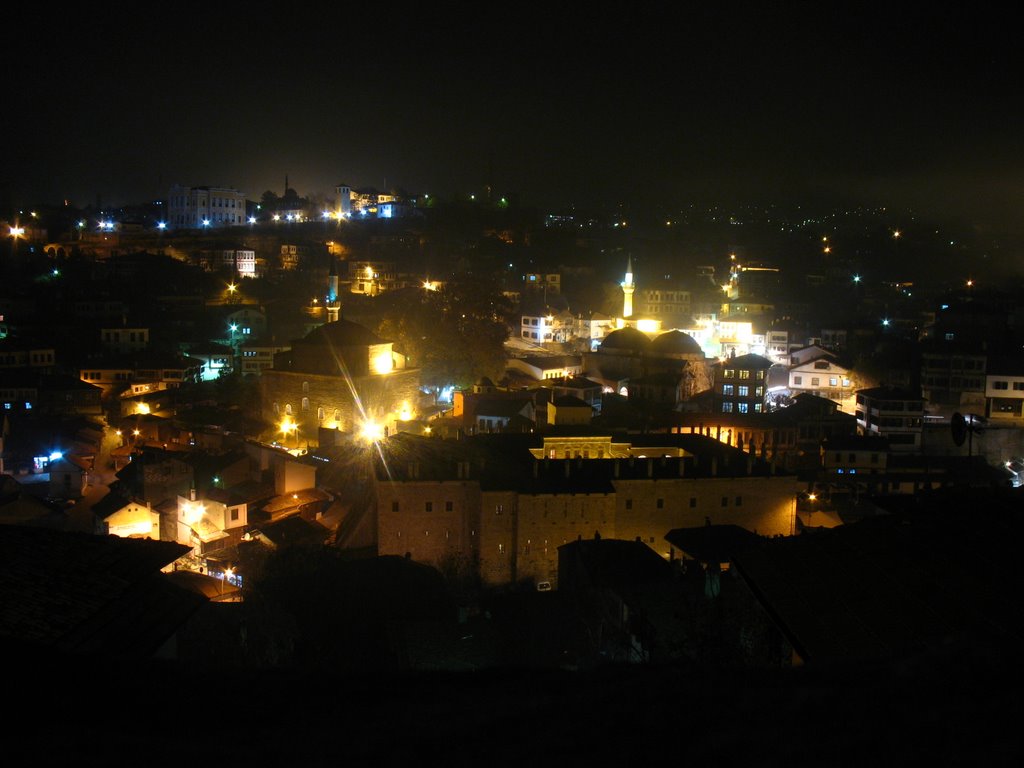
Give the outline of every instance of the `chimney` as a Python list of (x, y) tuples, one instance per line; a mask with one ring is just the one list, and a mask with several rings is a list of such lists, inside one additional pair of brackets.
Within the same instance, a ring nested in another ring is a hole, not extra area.
[(711, 476), (716, 477), (718, 473), (718, 459), (714, 455), (711, 459)]
[(678, 462), (678, 473), (680, 477), (685, 477), (685, 457), (680, 456)]
[(654, 460), (649, 458), (647, 461), (647, 474), (648, 478), (653, 477)]

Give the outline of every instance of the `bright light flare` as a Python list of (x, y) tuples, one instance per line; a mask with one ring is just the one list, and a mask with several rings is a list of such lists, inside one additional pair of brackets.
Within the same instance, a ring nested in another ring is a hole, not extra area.
[(359, 432), (360, 437), (367, 442), (374, 443), (383, 439), (384, 435), (384, 425), (373, 420), (367, 420), (361, 424)]
[(391, 354), (388, 351), (375, 356), (371, 362), (372, 367), (374, 372), (378, 374), (383, 374), (390, 373), (393, 369), (393, 362)]

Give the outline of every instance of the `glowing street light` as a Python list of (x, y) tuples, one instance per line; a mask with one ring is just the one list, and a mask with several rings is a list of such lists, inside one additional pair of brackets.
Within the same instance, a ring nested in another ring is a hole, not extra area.
[(296, 436), (296, 441), (298, 441), (298, 424), (289, 418), (285, 418), (280, 425), (280, 430), (283, 434), (285, 443), (287, 443), (288, 436), (293, 432)]
[(368, 443), (374, 443), (379, 441), (385, 437), (384, 425), (371, 419), (368, 419), (360, 425), (359, 436)]

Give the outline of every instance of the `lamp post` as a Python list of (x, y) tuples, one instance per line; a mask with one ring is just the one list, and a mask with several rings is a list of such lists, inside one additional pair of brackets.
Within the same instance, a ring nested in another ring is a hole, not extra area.
[(238, 347), (236, 333), (238, 329), (238, 325), (235, 323), (231, 323), (229, 327), (231, 336), (230, 337), (230, 344), (232, 351), (232, 360), (231, 364), (233, 373), (239, 369), (238, 362)]

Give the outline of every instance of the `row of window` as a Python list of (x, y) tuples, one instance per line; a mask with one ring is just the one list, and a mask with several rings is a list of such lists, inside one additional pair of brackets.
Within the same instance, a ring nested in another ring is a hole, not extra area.
[[(734, 395), (734, 389), (736, 395), (740, 397), (749, 397), (750, 387), (747, 385), (739, 385), (738, 388), (734, 385), (730, 384), (724, 384), (722, 390), (722, 394), (729, 396)], [(754, 388), (754, 397), (763, 397), (764, 391), (763, 386), (759, 385)]]
[[(840, 378), (833, 376), (828, 378), (828, 386), (835, 387), (839, 386)], [(802, 386), (802, 376), (794, 374), (793, 381), (794, 386)], [(811, 377), (810, 382), (810, 386), (816, 387), (821, 386), (819, 377)], [(843, 387), (850, 387), (850, 380), (844, 376), (841, 380)]]
[[(424, 506), (424, 512), (433, 512), (435, 502), (431, 501), (425, 501)], [(391, 500), (391, 512), (400, 512), (400, 502), (397, 500)], [(454, 501), (444, 501), (444, 511), (449, 512), (454, 511)], [(656, 509), (665, 509), (665, 498), (656, 498)], [(689, 508), (696, 508), (698, 504), (698, 497), (689, 497)], [(737, 507), (742, 506), (742, 496), (738, 495), (734, 497), (733, 505)], [(633, 510), (633, 499), (626, 499), (624, 505), (626, 510)], [(729, 497), (721, 496), (721, 507), (729, 507)], [(499, 504), (495, 508), (495, 514), (503, 514), (503, 505)]]
[[(1007, 390), (1010, 382), (1003, 380), (997, 380), (993, 382), (992, 387), (995, 390)], [(1014, 381), (1011, 388), (1015, 391), (1024, 391), (1024, 381)]]
[[(424, 512), (434, 512), (434, 501), (428, 501), (424, 503)], [(444, 511), (450, 512), (454, 510), (454, 501), (444, 501)], [(391, 506), (391, 512), (400, 512), (400, 502), (396, 500), (393, 500)], [(500, 514), (501, 507), (499, 506), (497, 512)]]
[[(698, 504), (698, 498), (691, 496), (689, 499), (689, 508), (696, 508)], [(656, 509), (664, 509), (664, 498), (656, 498)], [(625, 499), (625, 510), (633, 510), (633, 499)], [(729, 496), (721, 496), (721, 506), (725, 507), (729, 506)], [(742, 496), (738, 495), (734, 497), (734, 506), (742, 506)]]
[[(55, 361), (53, 353), (41, 353), (31, 352), (29, 356), (30, 365), (51, 364)], [(23, 365), (25, 358), (22, 352), (22, 355), (14, 354), (10, 354), (0, 357), (0, 364), (5, 365)]]
[(763, 404), (759, 402), (751, 404), (744, 402), (739, 403), (727, 402), (722, 403), (722, 412), (727, 413), (737, 412), (740, 413), (759, 413), (763, 412)]
[[(451, 534), (450, 529), (445, 529), (444, 535), (446, 539), (450, 538)], [(401, 531), (397, 531), (395, 537), (401, 539), (403, 535)], [(424, 530), (424, 537), (430, 537), (430, 530)], [(504, 545), (499, 545), (499, 553), (504, 553)], [(470, 536), (473, 537), (475, 536), (475, 531), (470, 531)]]
[[(738, 378), (744, 380), (752, 378), (750, 369), (739, 369), (737, 375), (737, 369), (725, 368), (723, 371), (723, 377), (727, 379), (734, 378)], [(754, 378), (758, 380), (763, 380), (765, 376), (765, 372), (764, 369), (759, 369), (754, 372), (755, 374)]]

